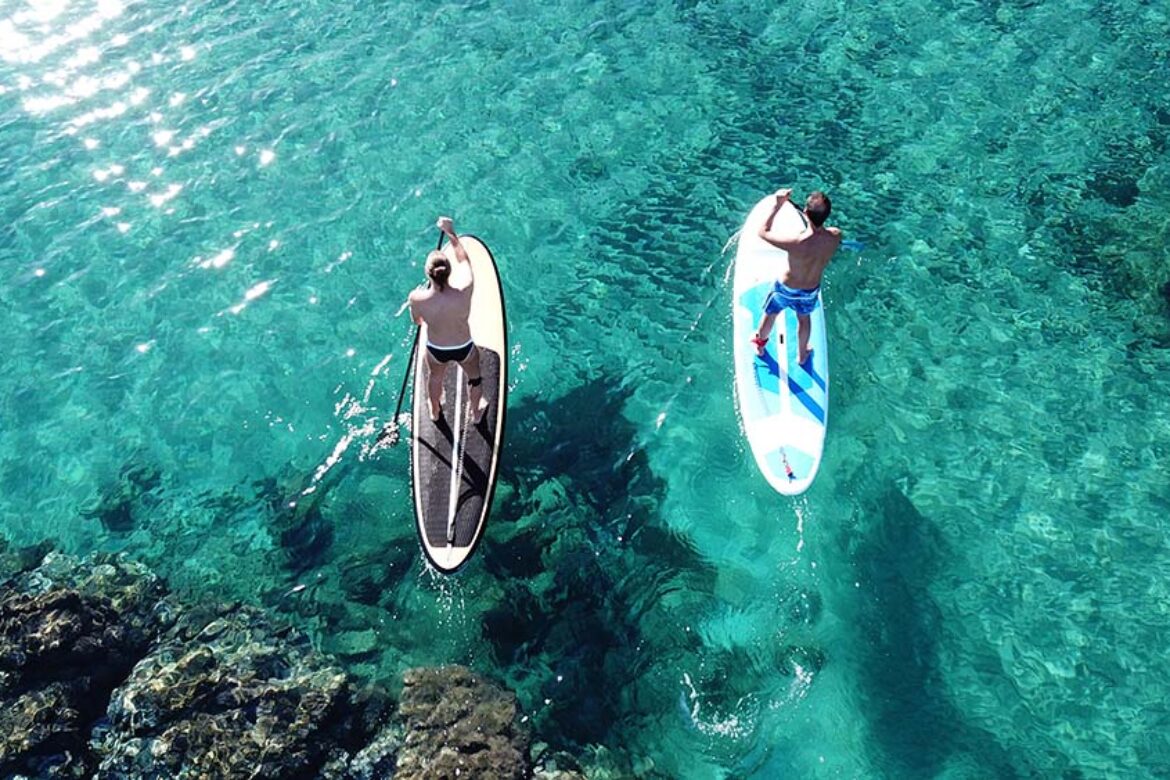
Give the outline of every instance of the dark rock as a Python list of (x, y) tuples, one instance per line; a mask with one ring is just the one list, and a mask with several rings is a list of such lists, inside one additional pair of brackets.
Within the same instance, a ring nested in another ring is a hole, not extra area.
[(272, 478), (257, 482), (258, 497), (267, 503), (271, 511), (270, 528), (282, 551), (285, 564), (289, 570), (298, 573), (322, 565), (333, 542), (333, 527), (319, 509), (326, 491), (322, 490), (307, 494), (302, 489), (291, 489)]
[(111, 692), (145, 654), (161, 625), (155, 608), (166, 592), (159, 580), (144, 569), (117, 558), (98, 558), (93, 565), (79, 570), (70, 558), (53, 554), (38, 568), (12, 579), (0, 592), (0, 777), (19, 773), (37, 776), (76, 777), (89, 775), (94, 759), (88, 748), (91, 724), (101, 715)]
[(389, 698), (379, 690), (356, 690), (347, 675), (309, 647), (303, 635), (247, 607), (202, 605), (186, 610), (169, 597), (162, 582), (147, 570), (118, 557), (102, 556), (83, 561), (53, 553), (40, 566), (8, 579), (0, 590), (0, 777), (323, 777), (347, 780), (388, 776), (397, 742), (393, 733), (380, 733), (389, 716)]
[(518, 662), (517, 653), (528, 643), (540, 636), (545, 629), (546, 620), (542, 614), (539, 602), (523, 585), (513, 583), (506, 586), (504, 595), (498, 604), (485, 614), (482, 621), (482, 635), (492, 645), (496, 659), (501, 663)]
[(710, 564), (701, 557), (690, 538), (661, 525), (653, 525), (647, 522), (630, 533), (630, 539), (633, 549), (649, 560), (654, 560), (664, 568), (676, 571), (694, 573), (703, 577), (709, 585), (714, 586), (714, 571)]
[(565, 768), (555, 764), (566, 760), (567, 754), (558, 754), (554, 759), (535, 768), (532, 776), (533, 780), (586, 780), (586, 775), (582, 773), (574, 760), (567, 759), (568, 763), (572, 764), (572, 768)]
[(534, 780), (586, 780), (586, 776), (578, 771), (572, 770), (552, 769), (537, 769), (532, 776)]
[[(954, 705), (940, 679), (939, 637), (943, 635), (942, 614), (932, 594), (932, 584), (954, 554), (938, 525), (920, 511), (911, 498), (913, 478), (893, 480), (885, 475), (866, 472), (856, 493), (863, 498), (864, 527), (850, 529), (851, 556), (856, 564), (850, 575), (867, 584), (853, 614), (846, 619), (857, 633), (859, 691), (872, 735), (890, 763), (892, 777), (938, 777), (948, 764), (963, 754), (978, 755), (988, 777), (1036, 776), (1038, 771), (1017, 772), (1017, 760), (1001, 742), (1003, 736), (990, 733)], [(787, 647), (784, 651), (790, 664), (815, 664), (816, 659)], [(909, 731), (905, 723), (916, 724)]]
[(438, 668), (411, 669), (406, 672), (399, 710), (405, 733), (394, 776), (400, 780), (466, 777), (525, 778), (530, 776), (529, 735), (519, 722), (516, 696), (461, 666), (446, 666)]
[(14, 547), (6, 540), (0, 537), (0, 580), (20, 574), (37, 567), (45, 557), (53, 550), (52, 542), (45, 541), (31, 546)]
[(372, 741), (351, 758), (343, 755), (335, 759), (324, 767), (321, 773), (321, 780), (384, 780), (395, 777), (394, 768), (402, 738), (401, 728), (396, 725), (389, 725), (381, 730)]
[[(178, 604), (158, 577), (121, 557), (103, 556), (82, 560), (51, 552), (37, 567), (27, 565), (40, 555), (12, 553), (0, 539), (0, 563), (11, 557), (22, 572), (0, 584), (0, 777), (77, 778), (146, 778), (255, 777), (357, 780), (396, 777), (474, 777), (519, 778), (532, 776), (528, 730), (519, 722), (516, 696), (460, 667), (412, 670), (406, 674), (400, 718), (391, 720), (391, 699), (379, 688), (358, 689), (347, 674), (311, 647), (302, 632), (246, 605)], [(376, 638), (368, 628), (338, 637), (358, 655), (365, 655)], [(565, 772), (541, 776), (577, 777)]]
[(329, 651), (341, 657), (350, 660), (360, 660), (375, 657), (380, 650), (378, 634), (372, 629), (368, 629), (336, 632), (329, 637)]
[(133, 530), (135, 526), (134, 506), (145, 495), (155, 490), (161, 481), (157, 470), (147, 466), (127, 466), (120, 474), (118, 480), (104, 488), (94, 506), (81, 512), (83, 517), (98, 519), (106, 530), (115, 533), (126, 533)]
[(342, 564), (341, 586), (347, 597), (354, 601), (371, 606), (378, 604), (389, 595), (413, 567), (418, 558), (417, 548), (412, 538), (410, 544), (391, 544), (379, 549), (376, 554), (354, 555)]
[(190, 627), (171, 633), (112, 696), (108, 710), (109, 728), (95, 746), (101, 758), (96, 777), (306, 777), (315, 776), (338, 752), (355, 753), (372, 735), (389, 709), (384, 695), (357, 693), (346, 675), (308, 647), (302, 636), (285, 630), (254, 609), (243, 607), (228, 611), (205, 625), (192, 641), (179, 638), (179, 633), (190, 634)]
[(542, 556), (543, 550), (547, 547), (554, 535), (553, 530), (538, 526), (525, 529), (502, 542), (489, 537), (484, 546), (484, 565), (492, 575), (504, 580), (525, 579), (533, 577), (541, 573), (545, 567)]
[(1098, 193), (1107, 203), (1118, 208), (1127, 208), (1136, 202), (1140, 194), (1140, 190), (1135, 173), (1128, 170), (1121, 170), (1114, 168), (1109, 168), (1096, 172), (1090, 183), (1091, 191)]
[[(526, 434), (509, 444), (509, 456), (518, 464), (540, 463), (536, 471), (513, 469), (514, 481), (501, 514), (516, 519), (490, 536), (484, 558), (486, 570), (500, 579), (503, 596), (483, 617), (483, 638), (490, 643), (495, 660), (515, 679), (531, 679), (534, 666), (547, 671), (521, 692), (535, 732), (554, 749), (574, 752), (587, 746), (620, 744), (628, 720), (630, 692), (643, 684), (653, 691), (652, 674), (697, 638), (693, 632), (654, 631), (651, 627), (662, 620), (672, 624), (682, 612), (709, 608), (702, 596), (714, 588), (714, 571), (686, 536), (673, 532), (661, 520), (666, 484), (653, 470), (635, 428), (623, 414), (629, 392), (618, 376), (600, 376), (557, 398), (528, 399), (510, 411), (510, 422)], [(661, 606), (666, 595), (672, 596), (671, 614)]]
[[(541, 596), (545, 603), (545, 615), (536, 649), (556, 660), (551, 670), (556, 673), (542, 684), (541, 698), (548, 701), (540, 720), (552, 724), (548, 738), (564, 739), (573, 745), (602, 744), (609, 738), (610, 729), (620, 718), (621, 700), (617, 693), (635, 680), (644, 667), (639, 662), (641, 637), (636, 620), (630, 618), (637, 610), (630, 602), (632, 583), (618, 583), (591, 551), (565, 538), (561, 539), (567, 547), (556, 551), (552, 557), (556, 567), (552, 586)], [(597, 684), (604, 679), (609, 685)]]

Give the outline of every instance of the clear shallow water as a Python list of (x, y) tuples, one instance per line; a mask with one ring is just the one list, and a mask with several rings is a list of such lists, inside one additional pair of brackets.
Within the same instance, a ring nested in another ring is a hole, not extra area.
[[(682, 776), (964, 777), (1161, 775), (1170, 772), (1163, 651), (1170, 622), (1167, 445), (1170, 440), (1170, 259), (1165, 248), (1170, 215), (1170, 14), (1157, 4), (819, 5), (762, 11), (751, 3), (462, 5), (254, 3), (158, 4), (103, 2), (0, 3), (0, 323), (9, 335), (0, 387), (0, 510), (5, 534), (24, 541), (51, 536), (72, 550), (124, 549), (157, 565), (182, 587), (266, 602), (288, 610), (360, 673), (390, 681), (406, 665), (460, 661), (497, 675), (516, 687), (541, 739), (622, 771)], [(369, 452), (395, 401), (410, 334), (393, 312), (416, 281), (438, 212), (489, 241), (503, 268), (514, 349), (507, 472), (486, 546), (463, 577), (441, 582), (423, 571), (411, 522), (406, 448)], [(780, 185), (829, 190), (841, 225), (868, 248), (838, 258), (826, 286), (834, 391), (825, 465), (812, 491), (796, 501), (779, 500), (760, 479), (738, 433), (732, 398), (726, 244), (759, 194)], [(318, 512), (290, 531), (275, 508), (315, 483)], [(87, 515), (103, 498), (130, 513), (115, 529)]]

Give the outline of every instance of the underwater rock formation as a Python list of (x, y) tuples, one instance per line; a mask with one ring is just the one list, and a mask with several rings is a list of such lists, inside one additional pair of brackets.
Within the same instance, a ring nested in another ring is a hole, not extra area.
[(50, 553), (37, 568), (19, 573), (0, 588), (0, 776), (89, 777), (93, 761), (87, 746), (91, 726), (101, 715), (111, 693), (149, 648), (159, 630), (163, 616), (155, 610), (164, 591), (161, 581), (140, 567), (114, 559), (98, 558), (81, 571), (65, 556)]
[[(102, 778), (321, 778), (325, 780), (371, 780), (396, 777), (580, 778), (547, 759), (534, 774), (529, 737), (514, 694), (462, 667), (409, 670), (397, 714), (388, 693), (377, 687), (361, 687), (329, 657), (314, 650), (302, 633), (253, 606), (179, 603), (159, 577), (122, 556), (96, 556), (83, 560), (38, 548), (13, 550), (0, 538), (0, 777)], [(572, 758), (563, 755), (560, 765), (572, 765)]]
[[(900, 778), (937, 777), (947, 774), (946, 767), (975, 755), (987, 777), (1006, 778), (1040, 776), (1040, 771), (1019, 771), (1021, 757), (1010, 755), (1001, 735), (993, 734), (963, 712), (952, 701), (940, 673), (941, 612), (930, 591), (943, 559), (953, 554), (935, 522), (920, 511), (908, 495), (910, 479), (901, 482), (866, 473), (856, 494), (865, 496), (866, 528), (850, 528), (848, 541), (858, 578), (867, 583), (870, 596), (858, 604), (857, 613), (850, 618), (859, 635), (857, 646), (863, 650), (861, 689), (873, 736)], [(815, 664), (817, 658), (789, 653), (789, 664)], [(914, 722), (914, 730), (898, 726)]]
[[(656, 628), (706, 611), (716, 574), (685, 536), (671, 532), (660, 516), (666, 488), (638, 442), (638, 430), (621, 413), (630, 395), (617, 377), (602, 377), (556, 398), (528, 399), (508, 411), (512, 425), (526, 434), (509, 444), (509, 456), (518, 465), (507, 474), (482, 557), (484, 571), (497, 579), (498, 597), (482, 617), (482, 637), (507, 678), (533, 681), (532, 668), (545, 669), (538, 684), (519, 689), (536, 734), (556, 749), (579, 753), (600, 745), (626, 748), (631, 696), (650, 709), (672, 709), (674, 693), (667, 693), (655, 675), (673, 659), (693, 651), (694, 635)], [(623, 776), (638, 774), (628, 765)]]
[(520, 724), (516, 696), (461, 666), (413, 669), (406, 672), (399, 713), (404, 722), (405, 734), (399, 754), (395, 777), (401, 780), (456, 777), (527, 778), (532, 774), (528, 753), (530, 736)]
[(35, 545), (23, 547), (15, 547), (2, 537), (0, 537), (0, 581), (36, 568), (53, 549), (53, 545), (47, 541)]
[(128, 465), (122, 469), (117, 480), (103, 488), (94, 506), (81, 511), (82, 517), (98, 519), (106, 531), (113, 533), (127, 533), (135, 529), (135, 507), (147, 499), (150, 494), (158, 489), (161, 482), (161, 476), (157, 469), (150, 466)]
[(333, 541), (333, 527), (321, 513), (321, 503), (325, 490), (306, 493), (302, 482), (297, 482), (295, 476), (287, 479), (288, 484), (281, 480), (269, 478), (256, 483), (258, 497), (268, 504), (271, 514), (269, 521), (270, 531), (277, 541), (287, 568), (298, 573), (320, 565), (324, 559)]
[(204, 616), (180, 620), (111, 696), (104, 733), (94, 740), (94, 748), (101, 758), (96, 777), (110, 779), (137, 775), (155, 777), (315, 777), (329, 760), (356, 752), (374, 734), (390, 710), (386, 695), (356, 690), (345, 673), (309, 647), (302, 635), (277, 625), (254, 608), (228, 608), (206, 623)]

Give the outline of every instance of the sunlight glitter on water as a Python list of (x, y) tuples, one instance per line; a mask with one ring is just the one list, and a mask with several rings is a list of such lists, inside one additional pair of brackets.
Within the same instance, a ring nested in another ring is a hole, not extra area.
[[(17, 64), (34, 64), (65, 46), (87, 38), (100, 30), (106, 21), (117, 18), (123, 13), (124, 7), (120, 0), (97, 0), (94, 12), (74, 22), (65, 24), (60, 32), (54, 33), (52, 29), (63, 25), (54, 23), (70, 9), (70, 0), (38, 0), (23, 11), (18, 11), (8, 18), (0, 20), (0, 59)], [(39, 43), (22, 29), (37, 27), (42, 39)]]

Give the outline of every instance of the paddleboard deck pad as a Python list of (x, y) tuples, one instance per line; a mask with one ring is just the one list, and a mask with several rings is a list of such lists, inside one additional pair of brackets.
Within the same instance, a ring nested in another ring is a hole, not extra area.
[[(766, 298), (787, 266), (787, 253), (765, 242), (758, 234), (776, 200), (771, 194), (753, 207), (739, 236), (733, 288), (733, 346), (737, 402), (745, 435), (759, 468), (773, 488), (784, 495), (798, 495), (809, 488), (820, 466), (828, 417), (829, 370), (824, 308), (821, 298), (810, 316), (812, 359), (805, 366), (798, 365), (797, 316), (790, 307), (778, 314), (762, 358), (751, 341), (763, 315)], [(773, 222), (773, 230), (797, 232), (803, 229), (803, 216), (795, 206), (786, 202)]]
[[(453, 573), (468, 561), (481, 538), (489, 515), (497, 476), (505, 417), (507, 388), (507, 342), (505, 313), (498, 270), (488, 247), (472, 235), (459, 238), (469, 255), (474, 279), (470, 319), (471, 335), (479, 350), (483, 396), (489, 404), (479, 424), (474, 423), (468, 397), (467, 376), (457, 362), (448, 363), (445, 375), (441, 416), (437, 422), (431, 421), (426, 397), (431, 368), (426, 357), (426, 326), (421, 327), (414, 371), (413, 412), (412, 480), (416, 522), (421, 544), (430, 564), (443, 573)], [(444, 249), (452, 263), (452, 284), (462, 285), (451, 245)]]

